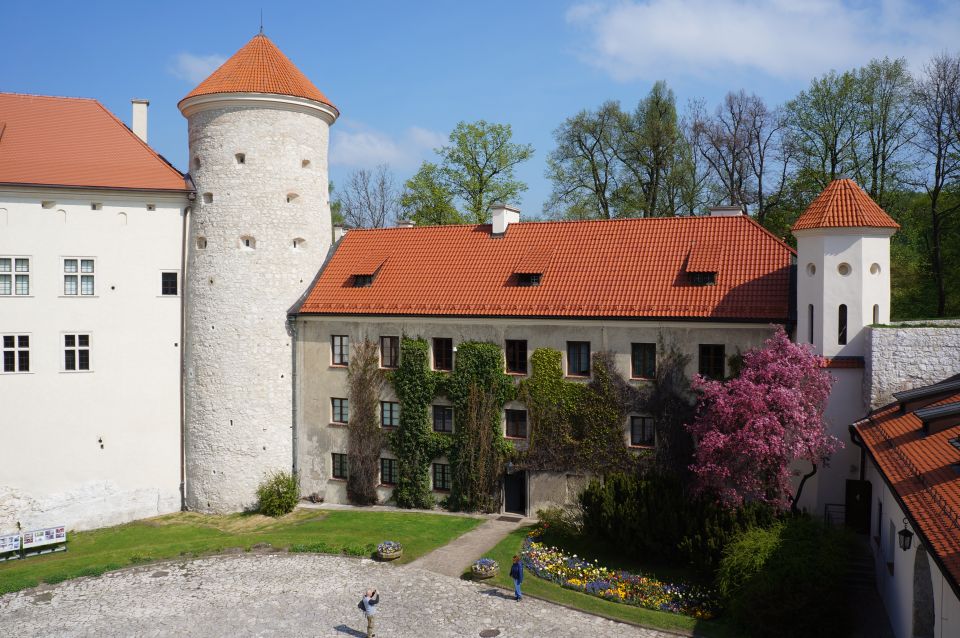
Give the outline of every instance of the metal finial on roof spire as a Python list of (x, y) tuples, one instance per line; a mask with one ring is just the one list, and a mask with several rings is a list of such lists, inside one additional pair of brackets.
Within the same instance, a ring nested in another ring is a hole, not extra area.
[(263, 32), (263, 11), (261, 7), (260, 12), (260, 28), (259, 32), (262, 36)]

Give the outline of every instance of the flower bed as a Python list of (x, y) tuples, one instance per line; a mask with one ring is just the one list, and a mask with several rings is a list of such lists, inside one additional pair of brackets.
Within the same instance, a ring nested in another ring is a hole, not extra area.
[(377, 546), (377, 555), (380, 560), (388, 561), (396, 559), (402, 556), (403, 548), (400, 543), (393, 541), (384, 541)]
[(663, 611), (688, 615), (700, 619), (708, 619), (716, 616), (718, 609), (715, 593), (709, 589), (685, 584), (666, 583), (650, 577), (606, 568), (573, 555), (566, 555), (554, 547), (549, 547), (538, 541), (541, 535), (541, 529), (535, 529), (524, 541), (521, 555), (524, 566), (538, 577), (554, 582), (562, 586), (616, 602)]
[(495, 560), (488, 558), (482, 558), (472, 563), (471, 572), (475, 579), (486, 579), (496, 576), (499, 572), (499, 565)]

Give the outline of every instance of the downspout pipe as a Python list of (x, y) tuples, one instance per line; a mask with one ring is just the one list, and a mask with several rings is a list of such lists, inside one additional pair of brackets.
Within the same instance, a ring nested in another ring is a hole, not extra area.
[(856, 429), (857, 422), (848, 426), (848, 429), (852, 443), (860, 449), (859, 478), (860, 481), (866, 480), (865, 479), (866, 449), (863, 441)]
[(292, 396), (292, 472), (295, 477), (298, 476), (299, 469), (298, 464), (298, 422), (299, 408), (298, 367), (298, 332), (297, 319), (296, 315), (288, 315), (288, 322), (290, 327), (292, 367), (291, 372)]

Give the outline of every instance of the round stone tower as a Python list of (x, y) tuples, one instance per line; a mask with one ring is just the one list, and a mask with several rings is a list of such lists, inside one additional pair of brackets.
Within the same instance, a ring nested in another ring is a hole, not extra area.
[(190, 173), (197, 191), (190, 216), (184, 291), (185, 320), (184, 363), (186, 505), (193, 510), (220, 512), (241, 510), (256, 503), (255, 489), (267, 472), (292, 469), (292, 337), (286, 314), (305, 291), (323, 263), (332, 240), (328, 188), (328, 130), (340, 113), (265, 35), (257, 35), (177, 105), (188, 121)]

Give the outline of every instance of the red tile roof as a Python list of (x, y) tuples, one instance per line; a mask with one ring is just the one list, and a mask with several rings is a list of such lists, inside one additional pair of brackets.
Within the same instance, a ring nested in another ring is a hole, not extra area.
[(838, 179), (831, 182), (828, 186), (809, 206), (793, 226), (791, 230), (799, 230), (834, 227), (862, 227), (899, 228), (898, 224), (880, 207), (851, 179)]
[[(787, 322), (790, 314), (790, 268), (793, 250), (748, 217), (679, 217), (593, 221), (515, 223), (501, 236), (492, 236), (490, 224), (356, 230), (346, 233), (298, 311), (305, 314), (359, 314), (378, 315), (721, 319)], [(710, 256), (716, 260), (716, 285), (692, 286), (684, 267), (692, 247), (703, 244), (725, 247)], [(366, 274), (372, 261), (385, 260), (370, 287), (352, 287), (353, 275)], [(516, 273), (529, 272), (534, 267), (543, 275), (539, 286), (518, 286)]]
[(96, 100), (90, 99), (0, 93), (0, 183), (15, 184), (113, 188), (148, 190), (186, 190), (185, 178)]
[[(890, 404), (871, 413), (867, 419), (856, 424), (855, 428), (864, 442), (874, 462), (898, 497), (912, 521), (913, 531), (920, 533), (949, 578), (955, 591), (960, 590), (960, 475), (952, 466), (960, 461), (960, 451), (949, 443), (950, 439), (960, 436), (960, 424), (926, 436), (921, 433), (922, 422), (913, 409), (903, 414), (900, 402)], [(943, 393), (931, 406), (960, 402), (960, 392), (954, 390)]]
[(185, 97), (181, 102), (196, 96), (221, 93), (260, 93), (286, 95), (304, 98), (323, 103), (336, 109), (332, 102), (263, 34), (258, 34)]

